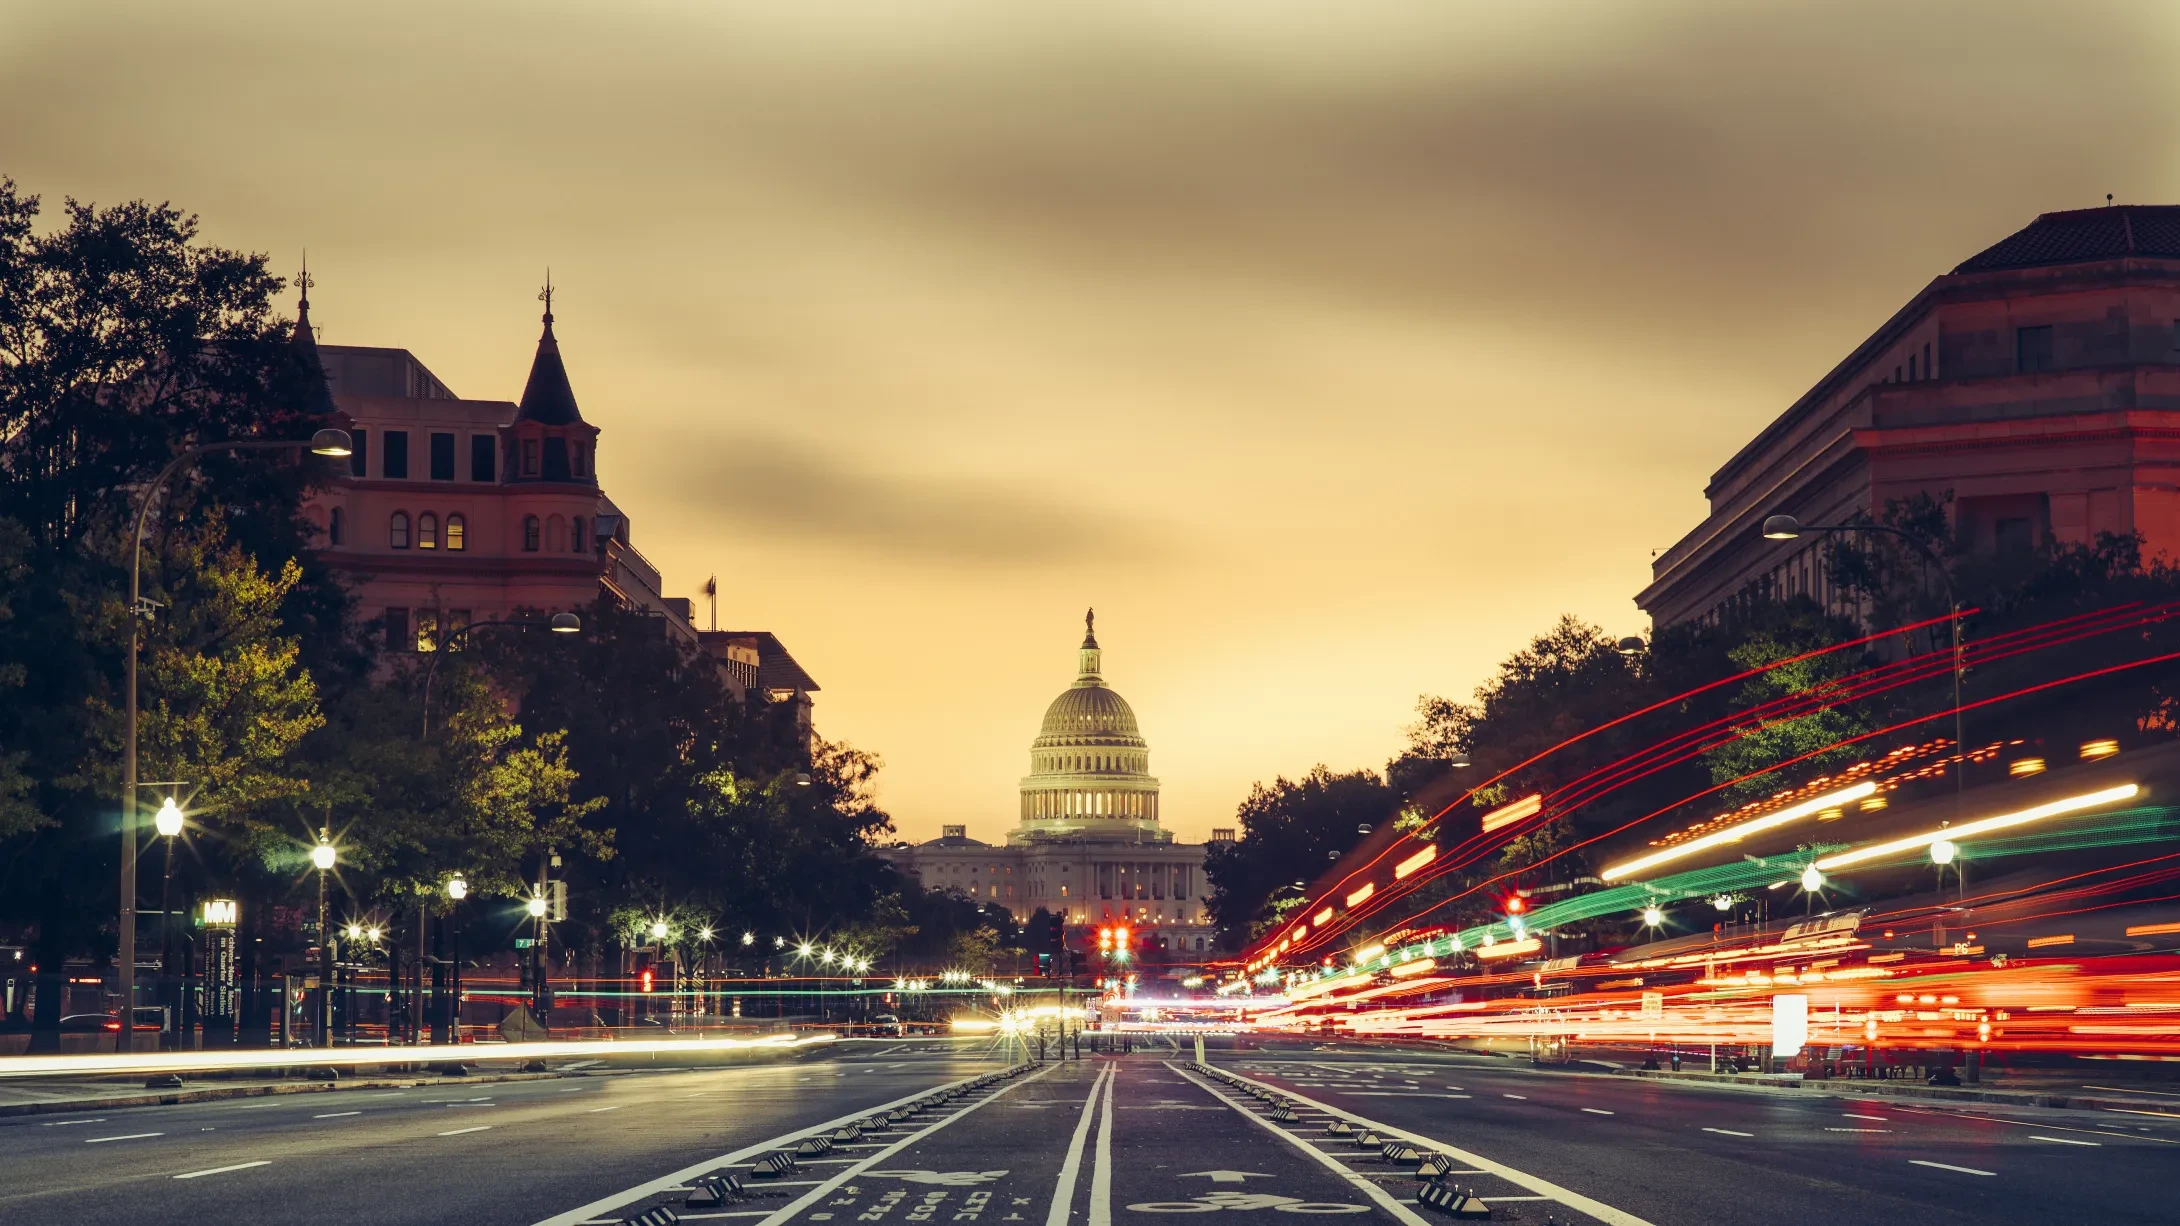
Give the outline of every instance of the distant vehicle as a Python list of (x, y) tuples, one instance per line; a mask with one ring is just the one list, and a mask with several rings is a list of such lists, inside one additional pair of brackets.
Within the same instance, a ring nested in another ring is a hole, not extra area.
[[(109, 1012), (65, 1015), (59, 1020), (58, 1029), (63, 1032), (76, 1032), (119, 1031), (121, 1027), (118, 1013)], [(164, 1030), (167, 1010), (162, 1006), (139, 1006), (134, 1011), (135, 1023), (138, 1030)]]
[(901, 1019), (896, 1014), (882, 1013), (873, 1016), (870, 1020), (870, 1033), (876, 1036), (896, 1037), (905, 1035), (906, 1031)]

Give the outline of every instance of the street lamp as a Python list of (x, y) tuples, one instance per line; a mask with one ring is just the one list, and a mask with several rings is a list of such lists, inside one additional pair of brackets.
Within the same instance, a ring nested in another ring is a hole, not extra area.
[(1962, 677), (1963, 673), (1961, 607), (1949, 572), (1934, 552), (1919, 539), (1900, 528), (1879, 524), (1804, 525), (1793, 515), (1777, 514), (1765, 518), (1761, 531), (1763, 538), (1770, 540), (1792, 540), (1811, 533), (1838, 533), (1875, 532), (1894, 536), (1906, 542), (1923, 556), (1943, 584), (1947, 600), (1952, 641), (1952, 681), (1955, 721), (1957, 762), (1955, 772), (1957, 803), (1964, 791), (1964, 775), (1967, 761), (1962, 700)]
[(1661, 926), (1664, 921), (1664, 915), (1661, 909), (1654, 904), (1645, 908), (1642, 913), (1642, 921), (1645, 927), (1654, 928)]
[(443, 654), (456, 650), (456, 643), (476, 630), (491, 627), (547, 628), (553, 634), (575, 634), (581, 631), (581, 621), (578, 615), (571, 612), (560, 612), (546, 619), (528, 618), (494, 619), (469, 623), (446, 634), (433, 645), (432, 658), (427, 667), (422, 696), (423, 715), (422, 722), (423, 734), (428, 735), (429, 699), (439, 660)]
[(327, 874), (337, 863), (337, 851), (329, 840), (327, 831), (321, 829), (318, 841), (310, 851), (310, 861), (318, 874), (318, 907), (317, 924), (320, 943), (320, 972), (316, 1016), (317, 1046), (330, 1048), (333, 982), (335, 975), (335, 961), (332, 937), (327, 927)]
[(1826, 882), (1825, 876), (1812, 864), (1804, 869), (1799, 880), (1802, 890), (1812, 893), (1822, 889)]
[(352, 454), (352, 440), (344, 430), (322, 428), (308, 441), (232, 440), (187, 447), (171, 460), (143, 490), (136, 517), (130, 551), (129, 640), (125, 666), (125, 703), (123, 761), (119, 922), (117, 959), (122, 999), (117, 1051), (132, 1049), (136, 987), (135, 946), (137, 866), (138, 710), (138, 662), (141, 622), (150, 616), (152, 607), (145, 602), (141, 590), (141, 556), (144, 532), (152, 500), (177, 471), (205, 455), (230, 451), (309, 449), (312, 454), (339, 458)]
[[(445, 933), (451, 928), (452, 957), (443, 976), (448, 988), (448, 998), (444, 1005), (446, 1032), (451, 1042), (458, 1047), (460, 1043), (461, 1003), (461, 968), (459, 906), (469, 892), (469, 886), (462, 874), (457, 870), (446, 883), (445, 892), (452, 904), (446, 918), (441, 921), (438, 931)], [(459, 1060), (451, 1067), (459, 1068)]]
[[(174, 839), (183, 829), (184, 821), (182, 811), (172, 795), (164, 799), (154, 818), (155, 831), (165, 842), (164, 868), (162, 875), (161, 908), (161, 980), (173, 982), (173, 944), (171, 912), (171, 881)], [(170, 1016), (172, 1044), (177, 1050), (181, 1045), (181, 999), (177, 993), (176, 1007)]]

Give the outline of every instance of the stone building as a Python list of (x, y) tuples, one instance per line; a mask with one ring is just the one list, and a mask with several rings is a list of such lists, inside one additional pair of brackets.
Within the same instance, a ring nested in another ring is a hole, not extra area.
[(1105, 681), (1093, 620), (1078, 652), (1078, 678), (1050, 703), (1030, 751), (1030, 773), (1021, 779), (1017, 821), (1001, 846), (968, 837), (966, 825), (945, 825), (939, 839), (887, 849), (880, 853), (929, 887), (1004, 906), (1018, 919), (1027, 920), (1039, 907), (1080, 929), (1127, 921), (1135, 928), (1137, 945), (1179, 954), (1210, 950), (1213, 931), (1204, 901), (1203, 846), (1179, 843), (1160, 825), (1158, 780), (1149, 774), (1149, 750), (1131, 706)]
[(315, 492), (305, 510), (321, 534), (322, 558), (348, 581), (363, 617), (378, 624), (388, 651), (429, 652), (462, 626), (517, 614), (583, 610), (603, 593), (628, 608), (658, 615), (662, 630), (713, 656), (737, 692), (756, 690), (802, 705), (805, 722), (816, 684), (770, 632), (699, 632), (689, 598), (667, 596), (659, 570), (634, 546), (630, 519), (599, 484), (596, 462), (601, 430), (582, 417), (555, 335), (549, 297), (531, 369), (519, 402), (459, 397), (408, 349), (317, 344), (309, 319), (306, 281), (294, 342), (325, 371), (331, 403), (324, 408), (353, 436), (348, 479)]
[(1804, 594), (1839, 612), (1857, 614), (1831, 586), (1820, 535), (1775, 542), (1759, 535), (1766, 516), (1790, 513), (1806, 523), (1836, 523), (1922, 492), (1945, 499), (1955, 535), (1969, 550), (1987, 553), (2092, 541), (2098, 533), (2142, 533), (2146, 554), (2180, 556), (2180, 206), (2120, 206), (2047, 214), (1932, 281), (1716, 472), (1706, 491), (1711, 511), (1700, 525), (1654, 561), (1652, 582), (1635, 599), (1658, 626), (1715, 617), (1735, 600)]

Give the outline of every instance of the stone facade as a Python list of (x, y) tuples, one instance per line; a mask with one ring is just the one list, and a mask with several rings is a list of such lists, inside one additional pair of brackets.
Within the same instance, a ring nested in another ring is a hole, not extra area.
[(1932, 282), (1719, 470), (1706, 491), (1711, 511), (1702, 524), (1654, 561), (1652, 582), (1635, 600), (1661, 626), (1718, 616), (1735, 600), (1803, 594), (1838, 612), (1859, 615), (1830, 585), (1821, 535), (1781, 542), (1761, 539), (1759, 527), (1769, 514), (1792, 514), (1806, 523), (1836, 523), (1919, 493), (1947, 496), (1955, 534), (1967, 548), (1985, 553), (2091, 541), (2100, 532), (2143, 534), (2146, 554), (2180, 557), (2180, 206), (2120, 206), (2048, 214)]
[(939, 839), (887, 849), (880, 853), (928, 887), (1003, 906), (1024, 921), (1041, 908), (1079, 930), (1125, 921), (1134, 927), (1138, 947), (1164, 949), (1175, 955), (1210, 952), (1214, 932), (1204, 903), (1203, 846), (1180, 844), (1158, 822), (1158, 781), (1149, 774), (1149, 750), (1130, 707), (1105, 681), (1093, 624), (1078, 651), (1078, 679), (1050, 704), (1031, 750), (1031, 773), (1021, 780), (1017, 823), (1001, 846), (967, 837), (965, 825), (945, 826)]

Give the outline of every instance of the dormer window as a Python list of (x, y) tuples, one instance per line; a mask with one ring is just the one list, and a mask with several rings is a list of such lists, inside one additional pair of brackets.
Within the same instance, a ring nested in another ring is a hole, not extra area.
[(521, 474), (526, 477), (536, 477), (538, 473), (539, 458), (538, 453), (538, 441), (534, 439), (524, 439), (521, 443)]

